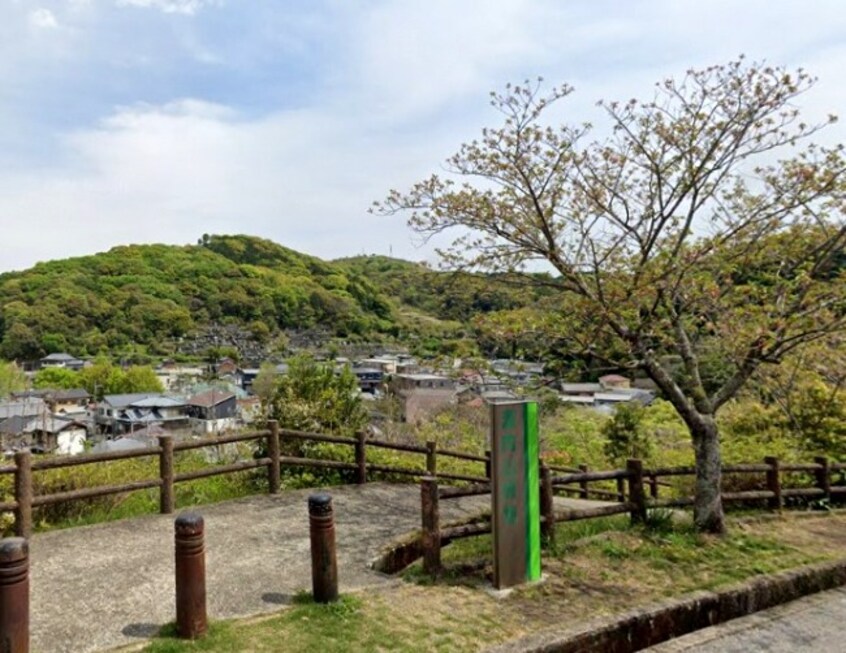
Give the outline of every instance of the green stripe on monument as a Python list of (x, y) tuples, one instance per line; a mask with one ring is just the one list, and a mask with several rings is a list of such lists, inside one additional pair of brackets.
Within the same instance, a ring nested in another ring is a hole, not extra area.
[(537, 403), (529, 402), (524, 405), (524, 429), (526, 500), (526, 569), (528, 581), (540, 580), (541, 572), (540, 547), (540, 515), (539, 442), (538, 409)]

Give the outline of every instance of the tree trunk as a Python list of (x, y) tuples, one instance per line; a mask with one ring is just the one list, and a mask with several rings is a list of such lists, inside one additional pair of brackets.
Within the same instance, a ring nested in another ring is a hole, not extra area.
[(713, 416), (703, 416), (695, 426), (691, 425), (691, 432), (695, 451), (696, 471), (694, 506), (694, 523), (698, 531), (718, 534), (725, 533), (724, 515), (721, 497), (721, 456), (718, 429)]

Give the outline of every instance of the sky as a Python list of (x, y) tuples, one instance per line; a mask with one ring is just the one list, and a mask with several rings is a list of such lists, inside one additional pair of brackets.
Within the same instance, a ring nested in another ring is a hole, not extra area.
[[(433, 243), (421, 244), (402, 218), (368, 214), (370, 203), (441, 170), (444, 160), (484, 127), (499, 124), (488, 95), (508, 83), (541, 76), (551, 85), (567, 82), (577, 89), (557, 110), (563, 120), (579, 124), (597, 117), (596, 101), (649, 97), (653, 83), (691, 68), (729, 62), (742, 53), (752, 60), (808, 69), (820, 81), (800, 102), (809, 119), (846, 112), (846, 2), (831, 0), (307, 0), (0, 0), (0, 271), (24, 269), (39, 261), (88, 254), (131, 243), (193, 244), (204, 234), (250, 233), (325, 259), (372, 253), (434, 262)], [(817, 137), (820, 142), (846, 142), (843, 120)]]

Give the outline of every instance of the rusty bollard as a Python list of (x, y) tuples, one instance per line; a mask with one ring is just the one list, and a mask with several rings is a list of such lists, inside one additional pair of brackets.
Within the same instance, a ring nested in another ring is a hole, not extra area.
[(178, 517), (175, 522), (175, 571), (176, 593), (176, 613), (177, 633), (180, 638), (195, 639), (205, 636), (207, 629), (204, 534), (204, 521), (201, 515), (194, 513), (186, 513)]
[(331, 498), (328, 494), (316, 494), (310, 496), (308, 500), (312, 565), (313, 596), (316, 603), (327, 603), (336, 601), (338, 597), (338, 584), (335, 537), (332, 503)]
[(14, 537), (0, 540), (0, 650), (4, 653), (29, 653), (29, 579), (28, 548), (27, 539)]

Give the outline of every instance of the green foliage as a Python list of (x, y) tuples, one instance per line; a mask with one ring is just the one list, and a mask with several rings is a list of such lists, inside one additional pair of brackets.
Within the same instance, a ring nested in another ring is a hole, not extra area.
[[(152, 489), (87, 499), (70, 501), (38, 507), (34, 513), (36, 530), (46, 530), (115, 520), (147, 514), (155, 514), (159, 508), (158, 490)], [(36, 496), (120, 484), (136, 481), (158, 478), (158, 460), (154, 456), (38, 471), (33, 476), (33, 490)], [(245, 472), (215, 476), (176, 484), (176, 503), (178, 507), (205, 504), (250, 495), (264, 488), (264, 473)], [(235, 446), (216, 458), (198, 451), (178, 452), (175, 461), (176, 473), (195, 471), (241, 459), (250, 453), (246, 447)], [(1, 475), (0, 480), (0, 502), (12, 501), (12, 480), (10, 475)], [(9, 535), (13, 524), (11, 515), (0, 516), (0, 535)]]
[(38, 264), (27, 271), (0, 274), (0, 356), (9, 359), (34, 359), (59, 348), (80, 355), (93, 355), (135, 342), (160, 347), (200, 325), (231, 320), (244, 324), (260, 341), (268, 341), (282, 328), (308, 328), (323, 324), (340, 335), (387, 332), (395, 325), (391, 304), (366, 277), (346, 268), (295, 252), (265, 240), (243, 236), (211, 236), (198, 246), (137, 245), (117, 247), (103, 254)]
[(277, 420), (282, 428), (305, 431), (351, 435), (362, 429), (367, 421), (367, 413), (360, 400), (357, 379), (346, 366), (337, 374), (331, 365), (318, 362), (311, 355), (299, 355), (289, 360), (289, 372), (278, 381), (270, 416)]
[(607, 459), (615, 466), (623, 466), (627, 458), (635, 458), (644, 459), (649, 458), (652, 450), (652, 443), (648, 433), (644, 427), (645, 408), (637, 402), (627, 402), (617, 405), (613, 417), (602, 427), (602, 434), (605, 438), (604, 450)]
[(164, 388), (152, 368), (148, 366), (131, 366), (125, 369), (113, 365), (106, 359), (100, 358), (92, 365), (77, 371), (61, 368), (44, 368), (38, 371), (33, 380), (34, 387), (42, 389), (59, 388), (65, 389), (83, 388), (99, 401), (104, 395), (113, 394), (151, 392), (163, 392)]
[(69, 389), (81, 387), (80, 376), (77, 371), (65, 368), (55, 367), (48, 367), (38, 370), (33, 379), (33, 387), (37, 389)]
[(12, 392), (23, 390), (26, 386), (26, 376), (22, 370), (13, 362), (8, 362), (0, 361), (0, 398), (6, 397)]

